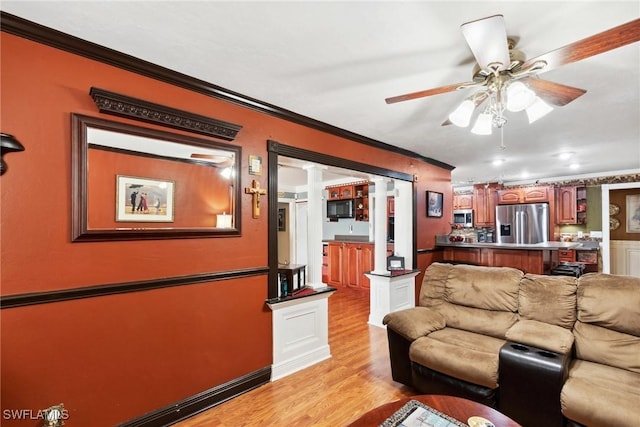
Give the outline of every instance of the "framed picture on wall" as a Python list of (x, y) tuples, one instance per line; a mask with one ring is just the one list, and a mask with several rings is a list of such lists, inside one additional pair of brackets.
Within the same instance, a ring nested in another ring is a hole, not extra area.
[(640, 195), (626, 195), (626, 233), (640, 233)]
[(116, 210), (116, 221), (121, 222), (173, 222), (174, 218), (174, 184), (172, 181), (117, 175)]
[(436, 192), (430, 191), (426, 191), (427, 199), (427, 217), (442, 217), (443, 213), (443, 193)]
[(278, 211), (278, 215), (277, 219), (278, 223), (278, 231), (286, 231), (286, 209), (284, 208), (279, 208)]

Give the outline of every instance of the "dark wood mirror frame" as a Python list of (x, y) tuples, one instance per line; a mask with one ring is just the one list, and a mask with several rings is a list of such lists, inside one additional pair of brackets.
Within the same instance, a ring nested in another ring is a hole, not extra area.
[[(240, 193), (241, 147), (220, 142), (131, 125), (72, 113), (72, 241), (96, 241), (224, 237), (239, 236), (241, 231)], [(94, 146), (88, 140), (88, 129), (118, 133), (125, 136), (157, 140), (159, 145), (163, 143), (183, 144), (193, 148), (195, 152), (223, 151), (233, 158), (232, 175), (225, 181), (221, 178), (219, 183), (210, 185), (202, 176), (221, 169), (214, 163), (203, 161), (198, 154), (192, 154), (190, 158), (180, 158), (114, 147)], [(124, 175), (143, 181), (147, 178), (169, 182), (173, 188), (172, 201), (170, 220), (149, 221), (148, 217), (141, 221), (117, 219), (118, 202), (125, 206), (128, 196), (118, 194), (117, 181)], [(230, 228), (216, 228), (215, 216), (224, 212), (232, 215), (232, 223)], [(112, 157), (92, 164), (90, 180), (89, 157), (98, 155)], [(96, 169), (107, 169), (100, 175), (96, 175)], [(105, 209), (96, 210), (94, 205), (104, 205)], [(121, 164), (130, 165), (126, 168), (120, 168)], [(96, 180), (95, 176), (102, 176), (101, 180)], [(173, 216), (174, 208), (176, 213), (175, 222)], [(188, 173), (181, 173), (186, 167)], [(213, 193), (217, 184), (218, 192)], [(199, 188), (194, 190), (194, 182)], [(199, 218), (191, 223), (192, 218)]]

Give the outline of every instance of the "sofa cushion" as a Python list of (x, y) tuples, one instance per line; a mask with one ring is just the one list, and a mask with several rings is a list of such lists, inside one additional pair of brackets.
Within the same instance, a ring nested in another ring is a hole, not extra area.
[(523, 275), (522, 271), (513, 268), (503, 267), (484, 267), (464, 265), (457, 265), (449, 270), (449, 277), (445, 285), (445, 301), (454, 304), (488, 310), (517, 312), (518, 307), (518, 300), (519, 284)]
[(446, 321), (446, 325), (450, 327), (488, 335), (497, 338), (504, 339), (507, 331), (510, 328), (517, 322), (518, 318), (517, 314), (509, 311), (499, 311), (482, 309), (453, 304), (446, 302), (434, 308), (442, 314)]
[(426, 270), (422, 283), (419, 300), (419, 306), (431, 306), (441, 304), (444, 300), (444, 295), (449, 273), (453, 265), (444, 263), (432, 263)]
[(438, 372), (475, 384), (494, 389), (498, 386), (498, 357), (500, 349), (505, 342), (504, 340), (453, 328), (447, 327), (418, 339), (411, 344), (409, 354), (412, 361)]
[(559, 326), (564, 328), (571, 329), (576, 321), (576, 299), (577, 281), (576, 277), (556, 276), (549, 276), (526, 274), (520, 282), (519, 303), (518, 311), (522, 319), (533, 320)]
[(575, 325), (573, 332), (575, 338), (576, 358), (584, 360), (599, 363), (640, 373), (640, 337), (634, 336), (591, 324), (585, 323), (578, 321)]
[(561, 396), (561, 405), (563, 414), (568, 418), (583, 425), (594, 426), (636, 426), (640, 417), (640, 387), (640, 374), (635, 373), (613, 367), (581, 360), (573, 360), (570, 366), (569, 375), (562, 389)]
[(520, 320), (506, 332), (506, 338), (510, 341), (529, 345), (560, 354), (566, 354), (570, 352), (573, 346), (574, 341), (574, 337), (571, 331), (562, 327), (534, 320)]
[(425, 336), (434, 331), (441, 329), (445, 327), (445, 319), (440, 313), (432, 309), (424, 307), (414, 307), (408, 309), (390, 313), (383, 318), (382, 323), (407, 339), (412, 341), (420, 337)]
[(640, 278), (628, 276), (612, 275), (597, 273), (585, 274), (580, 278), (577, 293), (577, 315), (580, 322), (588, 323), (631, 335), (640, 336)]

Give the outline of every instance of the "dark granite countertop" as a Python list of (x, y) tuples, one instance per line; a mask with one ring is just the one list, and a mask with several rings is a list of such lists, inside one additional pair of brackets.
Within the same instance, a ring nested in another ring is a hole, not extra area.
[(335, 235), (333, 239), (323, 239), (322, 241), (327, 243), (330, 242), (335, 242), (356, 243), (370, 243), (372, 244), (376, 242), (369, 240), (369, 235), (354, 235), (348, 234), (346, 235)]
[[(437, 242), (435, 246), (444, 247), (480, 248), (512, 249), (519, 250), (567, 250), (571, 249), (578, 250), (598, 250), (598, 245), (585, 245), (586, 242), (559, 242), (552, 241), (533, 244), (500, 243), (482, 243), (452, 242)], [(596, 243), (598, 242), (587, 242), (589, 243)]]

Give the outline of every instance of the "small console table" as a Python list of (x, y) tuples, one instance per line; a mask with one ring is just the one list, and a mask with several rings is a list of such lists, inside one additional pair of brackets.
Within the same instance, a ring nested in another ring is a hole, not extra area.
[(306, 284), (306, 265), (296, 264), (278, 264), (278, 278), (280, 293), (280, 297), (285, 297), (296, 293), (304, 288)]

